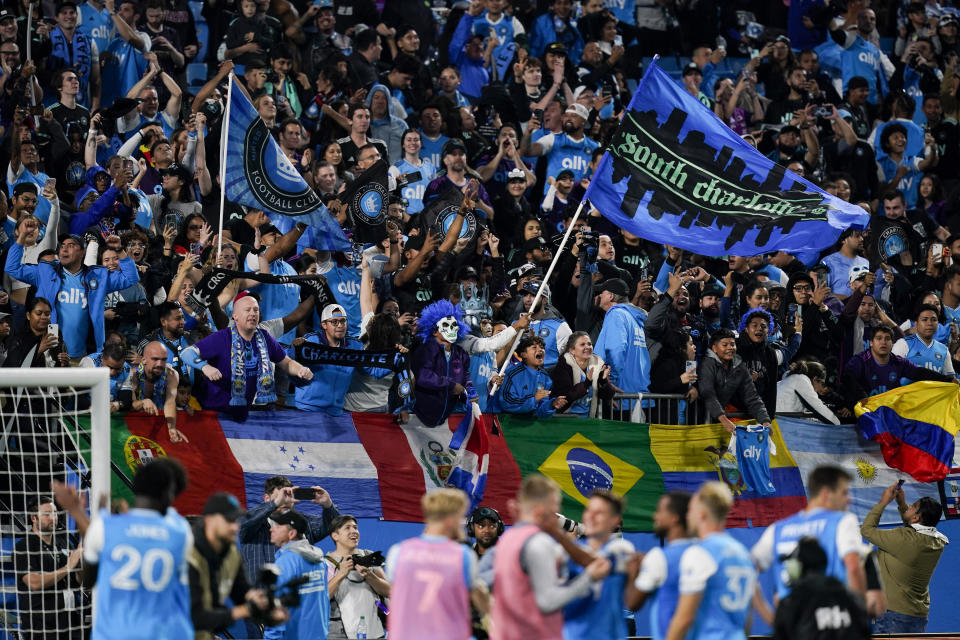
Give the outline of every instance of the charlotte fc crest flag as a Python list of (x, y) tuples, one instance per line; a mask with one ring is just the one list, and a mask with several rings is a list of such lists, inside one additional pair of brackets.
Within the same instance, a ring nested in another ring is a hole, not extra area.
[[(438, 235), (442, 243), (462, 206), (463, 198), (462, 192), (453, 186), (449, 187), (429, 202), (421, 213), (421, 225), (426, 229)], [(465, 212), (463, 224), (458, 238), (470, 240), (474, 238), (477, 230), (477, 217), (473, 209)]]
[[(224, 185), (226, 198), (242, 205), (289, 217), (294, 222), (303, 222), (308, 225), (313, 248), (331, 251), (349, 251), (350, 244), (341, 229), (321, 201), (284, 154), (251, 103), (239, 88), (231, 86), (231, 99), (222, 144), (227, 144)], [(231, 73), (230, 82), (235, 83)]]
[(833, 244), (845, 228), (866, 228), (870, 215), (859, 207), (836, 198), (770, 160), (747, 144), (712, 112), (652, 63), (640, 84), (621, 123), (595, 173), (585, 196), (603, 215), (623, 229), (646, 239), (683, 248), (702, 254), (752, 256), (780, 250), (794, 254), (803, 262), (811, 262), (820, 250)]
[(350, 216), (354, 222), (355, 241), (366, 243), (379, 243), (387, 237), (385, 226), (388, 204), (389, 189), (388, 184), (388, 166), (385, 161), (379, 160), (356, 178), (352, 186), (344, 195), (344, 199), (348, 203)]

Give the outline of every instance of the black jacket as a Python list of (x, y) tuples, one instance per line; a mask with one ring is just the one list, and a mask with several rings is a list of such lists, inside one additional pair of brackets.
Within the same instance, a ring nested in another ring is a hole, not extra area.
[(774, 637), (778, 640), (855, 640), (871, 638), (871, 627), (869, 617), (857, 598), (848, 591), (844, 584), (832, 577), (817, 574), (803, 577), (793, 587), (789, 595), (782, 600), (777, 607), (774, 625)]
[(732, 363), (727, 367), (711, 349), (700, 364), (698, 374), (698, 388), (709, 419), (715, 421), (726, 412), (724, 408), (729, 404), (746, 411), (748, 415), (760, 423), (770, 422), (770, 418), (753, 382), (750, 374), (739, 355), (735, 355)]

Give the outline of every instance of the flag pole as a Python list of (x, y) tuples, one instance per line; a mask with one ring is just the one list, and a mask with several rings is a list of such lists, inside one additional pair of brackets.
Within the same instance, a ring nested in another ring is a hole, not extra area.
[[(565, 247), (572, 232), (575, 227), (587, 199), (582, 199), (571, 221), (567, 227), (563, 237), (555, 255), (543, 279), (543, 283), (547, 284)], [(520, 330), (515, 338), (510, 350), (498, 374), (500, 376), (504, 375), (524, 333), (524, 330)], [(531, 305), (529, 313), (532, 315), (535, 311), (543, 293), (543, 285), (538, 290)], [(492, 395), (496, 392), (498, 385), (494, 384), (491, 388), (489, 393)]]
[(221, 140), (220, 175), (220, 187), (221, 189), (219, 207), (218, 239), (217, 254), (217, 260), (219, 260), (222, 250), (225, 201), (225, 181), (227, 154), (229, 139), (229, 130), (230, 114), (234, 79), (232, 71), (228, 77), (228, 84), (226, 106), (223, 117)]

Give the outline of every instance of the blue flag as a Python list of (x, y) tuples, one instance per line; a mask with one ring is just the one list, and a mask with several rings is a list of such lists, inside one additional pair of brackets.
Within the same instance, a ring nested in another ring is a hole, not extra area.
[(655, 64), (651, 64), (640, 84), (621, 123), (595, 173), (585, 196), (604, 216), (622, 228), (645, 239), (712, 256), (753, 256), (781, 250), (796, 255), (802, 262), (812, 262), (820, 250), (834, 244), (842, 231), (850, 227), (861, 229), (869, 224), (870, 215), (858, 206), (843, 202), (762, 155), (738, 136), (713, 113), (668, 76)]
[[(231, 201), (266, 212), (286, 216), (292, 223), (302, 222), (310, 226), (304, 235), (312, 248), (329, 251), (345, 251), (350, 249), (350, 244), (340, 227), (317, 196), (282, 151), (251, 103), (239, 88), (234, 87), (230, 105), (228, 132), (224, 137), (228, 146), (225, 167), (225, 196)], [(230, 83), (235, 82), (231, 74)], [(278, 228), (289, 226), (280, 224)]]

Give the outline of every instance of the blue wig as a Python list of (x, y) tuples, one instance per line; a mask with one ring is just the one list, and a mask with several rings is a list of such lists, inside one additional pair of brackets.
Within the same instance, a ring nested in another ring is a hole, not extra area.
[(454, 306), (449, 300), (445, 299), (433, 303), (426, 307), (422, 310), (418, 324), (418, 335), (424, 343), (431, 338), (438, 322), (445, 317), (452, 316), (456, 318), (459, 328), (457, 337), (458, 341), (464, 338), (469, 332), (469, 327), (463, 322), (463, 311), (459, 305)]
[(776, 329), (776, 324), (771, 313), (763, 308), (756, 308), (750, 310), (743, 314), (740, 320), (738, 330), (741, 334), (745, 331), (747, 322), (748, 322), (751, 316), (759, 315), (764, 316), (768, 323), (768, 335), (772, 335)]

